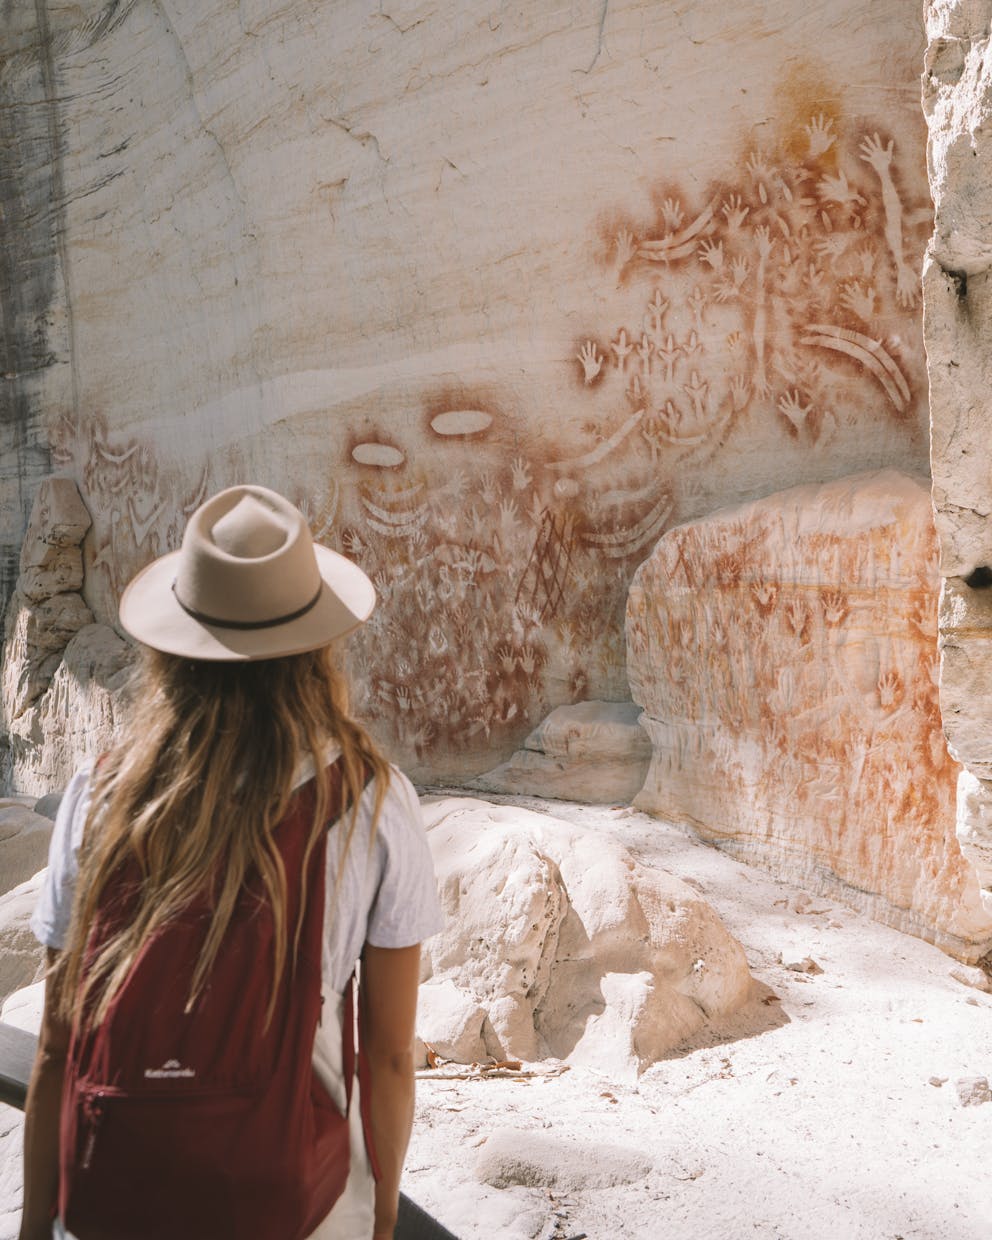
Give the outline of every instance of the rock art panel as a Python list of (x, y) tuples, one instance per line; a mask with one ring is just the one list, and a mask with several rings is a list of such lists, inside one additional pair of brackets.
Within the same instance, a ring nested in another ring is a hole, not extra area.
[(470, 1061), (488, 1054), (532, 1060), (549, 1056), (632, 1077), (700, 1031), (741, 1010), (752, 999), (752, 983), (743, 951), (701, 895), (673, 875), (638, 864), (617, 841), (546, 815), (465, 798), (427, 798), (424, 813), (447, 925), (424, 949), (422, 1038), (443, 1033), (445, 1049)]
[[(917, 266), (929, 219), (917, 101), (922, 32), (908, 0), (844, 0), (814, 9), (796, 0), (676, 7), (621, 0), (599, 7), (516, 6), (492, 16), (443, 0), (406, 23), (356, 0), (270, 9), (229, 0), (161, 6), (87, 0), (64, 8), (13, 6), (0, 21), (18, 55), (4, 71), (4, 216), (12, 222), (14, 270), (36, 272), (27, 313), (9, 319), (31, 356), (8, 350), (18, 479), (36, 476), (41, 455), (76, 481), (94, 523), (85, 544), (85, 601), (97, 622), (113, 626), (122, 586), (149, 559), (176, 546), (187, 517), (207, 492), (249, 477), (282, 490), (307, 510), (315, 536), (354, 556), (377, 582), (383, 605), (352, 645), (357, 707), (395, 757), (421, 778), (466, 779), (506, 758), (558, 704), (627, 697), (623, 616), (629, 580), (663, 530), (723, 503), (866, 466), (926, 467), (925, 396), (919, 349)], [(21, 491), (9, 509), (23, 528)]]
[[(932, 214), (919, 182), (906, 193), (891, 135), (845, 122), (842, 133), (822, 111), (805, 118), (797, 149), (750, 150), (736, 179), (715, 185), (695, 204), (671, 182), (657, 188), (658, 214), (647, 226), (622, 225), (612, 239), (616, 279), (631, 286), (629, 318), (599, 339), (587, 338), (576, 355), (585, 387), (607, 383), (622, 389), (633, 411), (628, 430), (643, 441), (653, 463), (713, 453), (734, 425), (757, 421), (776, 426), (783, 434), (812, 446), (829, 443), (862, 420), (866, 404), (894, 422), (916, 422), (926, 397), (916, 307), (920, 297), (920, 257)], [(646, 543), (657, 532), (660, 510), (644, 518), (640, 534)]]
[(631, 687), (654, 747), (654, 760), (637, 805), (661, 816), (691, 824), (705, 839), (805, 886), (833, 894), (889, 924), (934, 942), (964, 959), (977, 959), (992, 945), (992, 906), (983, 903), (975, 869), (962, 857), (954, 834), (957, 767), (944, 744), (937, 698), (937, 549), (926, 485), (890, 470), (817, 486), (798, 487), (674, 528), (664, 536), (635, 579), (628, 604), (627, 631)]

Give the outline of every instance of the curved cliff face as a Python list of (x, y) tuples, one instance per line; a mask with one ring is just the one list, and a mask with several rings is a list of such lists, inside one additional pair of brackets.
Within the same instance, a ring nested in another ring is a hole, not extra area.
[(992, 476), (989, 469), (989, 427), (990, 343), (992, 339), (992, 226), (991, 157), (985, 135), (992, 112), (992, 79), (987, 58), (992, 35), (992, 5), (935, 0), (925, 6), (928, 43), (923, 81), (923, 105), (929, 127), (928, 162), (936, 222), (924, 265), (924, 326), (931, 394), (933, 496), (939, 540), (942, 580), (939, 624), (941, 657), (940, 694), (945, 729), (952, 752), (965, 768), (959, 787), (958, 835), (964, 852), (979, 866), (986, 886), (990, 884), (989, 858), (992, 853), (992, 572)]
[(254, 477), (305, 505), (315, 534), (356, 557), (376, 580), (382, 606), (352, 649), (359, 707), (397, 757), (423, 776), (463, 778), (504, 759), (557, 704), (627, 698), (622, 615), (631, 575), (664, 530), (723, 504), (869, 467), (926, 468), (926, 382), (919, 342), (918, 258), (930, 226), (917, 89), (924, 36), (909, 0), (666, 5), (630, 0), (583, 6), (528, 5), (484, 14), (456, 1), (276, 5), (229, 0), (163, 6), (91, 0), (68, 7), (7, 5), (2, 100), (7, 284), (26, 302), (4, 333), (39, 351), (16, 362), (10, 421), (7, 588), (31, 490), (48, 461), (76, 481), (94, 524), (87, 538), (85, 600), (99, 623), (113, 624), (122, 583), (148, 559), (175, 545), (187, 515), (208, 490)]
[(26, 6), (9, 6), (0, 21), (4, 53), (0, 77), (0, 607), (4, 607), (16, 582), (21, 543), (37, 483), (52, 470), (50, 427), (59, 412), (70, 410), (66, 380), (70, 350), (66, 324), (67, 301), (62, 283), (61, 151), (62, 141), (59, 110), (53, 78), (53, 44), (46, 22)]

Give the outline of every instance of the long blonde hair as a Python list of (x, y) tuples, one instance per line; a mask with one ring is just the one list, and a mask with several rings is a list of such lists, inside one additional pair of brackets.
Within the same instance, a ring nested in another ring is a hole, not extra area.
[[(290, 945), (286, 914), (286, 875), (271, 833), (287, 811), (300, 758), (312, 754), (317, 774), (316, 808), (306, 855), (307, 859), (326, 821), (330, 791), (324, 773), (323, 749), (332, 741), (341, 747), (343, 805), (351, 807), (343, 824), (342, 854), (349, 848), (368, 771), (375, 777), (374, 827), (388, 783), (390, 768), (367, 734), (348, 714), (346, 685), (330, 648), (299, 655), (245, 663), (195, 661), (145, 649), (128, 731), (98, 765), (80, 855), (79, 872), (67, 942), (56, 966), (62, 1019), (96, 1025), (102, 1020), (145, 941), (210, 885), (214, 914), (190, 985), (189, 1006), (199, 997), (221, 944), (244, 879), (257, 870), (274, 912), (275, 928), (271, 1013), (280, 976), (294, 956), (303, 908)], [(142, 879), (131, 922), (102, 944), (84, 972), (83, 962), (97, 909), (111, 877), (129, 862)]]

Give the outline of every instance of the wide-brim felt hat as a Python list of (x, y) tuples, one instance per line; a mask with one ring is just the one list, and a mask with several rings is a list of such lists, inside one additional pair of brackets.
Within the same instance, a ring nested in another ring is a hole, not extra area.
[(319, 648), (357, 628), (369, 617), (375, 604), (375, 589), (366, 574), (351, 560), (313, 541), (305, 518), (294, 505), (273, 490), (252, 484), (227, 488), (208, 500), (191, 515), (179, 550), (158, 558), (137, 574), (124, 591), (119, 611), (122, 626), (140, 642), (162, 652), (209, 661), (246, 661), (283, 657)]

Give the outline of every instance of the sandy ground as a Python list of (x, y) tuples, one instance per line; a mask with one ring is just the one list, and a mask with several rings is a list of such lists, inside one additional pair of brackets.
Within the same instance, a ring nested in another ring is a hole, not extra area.
[[(635, 812), (519, 799), (515, 802), (620, 836), (644, 863), (670, 870), (699, 887), (743, 945), (764, 999), (732, 1038), (687, 1050), (649, 1070), (633, 1086), (575, 1069), (558, 1076), (512, 1080), (421, 1080), (405, 1189), (465, 1240), (485, 1237), (607, 1240), (612, 1237), (810, 1240), (987, 1240), (992, 1234), (992, 1191), (987, 1183), (992, 1147), (992, 1104), (963, 1106), (955, 1082), (992, 1074), (992, 997), (950, 977), (957, 963), (929, 945), (875, 924), (839, 903), (816, 897), (724, 856), (681, 830)], [(495, 1189), (480, 1181), (489, 1141), (507, 1146), (504, 1130), (515, 1130), (519, 1155), (509, 1173), (529, 1184)], [(587, 1187), (623, 1166), (647, 1159), (648, 1174), (616, 1187)], [(817, 975), (797, 973), (783, 966), (809, 958), (824, 970)]]
[[(758, 985), (756, 1001), (733, 1029), (660, 1062), (632, 1084), (574, 1068), (555, 1075), (553, 1064), (526, 1065), (535, 1075), (453, 1079), (450, 1067), (419, 1081), (416, 1123), (403, 1187), (463, 1240), (567, 1240), (639, 1237), (651, 1240), (766, 1238), (785, 1240), (987, 1240), (992, 1234), (992, 1192), (987, 1179), (992, 1147), (992, 1104), (962, 1105), (957, 1082), (992, 1075), (992, 996), (951, 977), (957, 963), (934, 948), (869, 921), (836, 901), (817, 898), (698, 843), (685, 832), (633, 811), (499, 797), (620, 836), (645, 864), (668, 869), (699, 887), (742, 943)], [(15, 1237), (20, 1189), (20, 1116), (0, 1107), (0, 1240)], [(823, 972), (799, 973), (784, 966), (810, 958)]]

